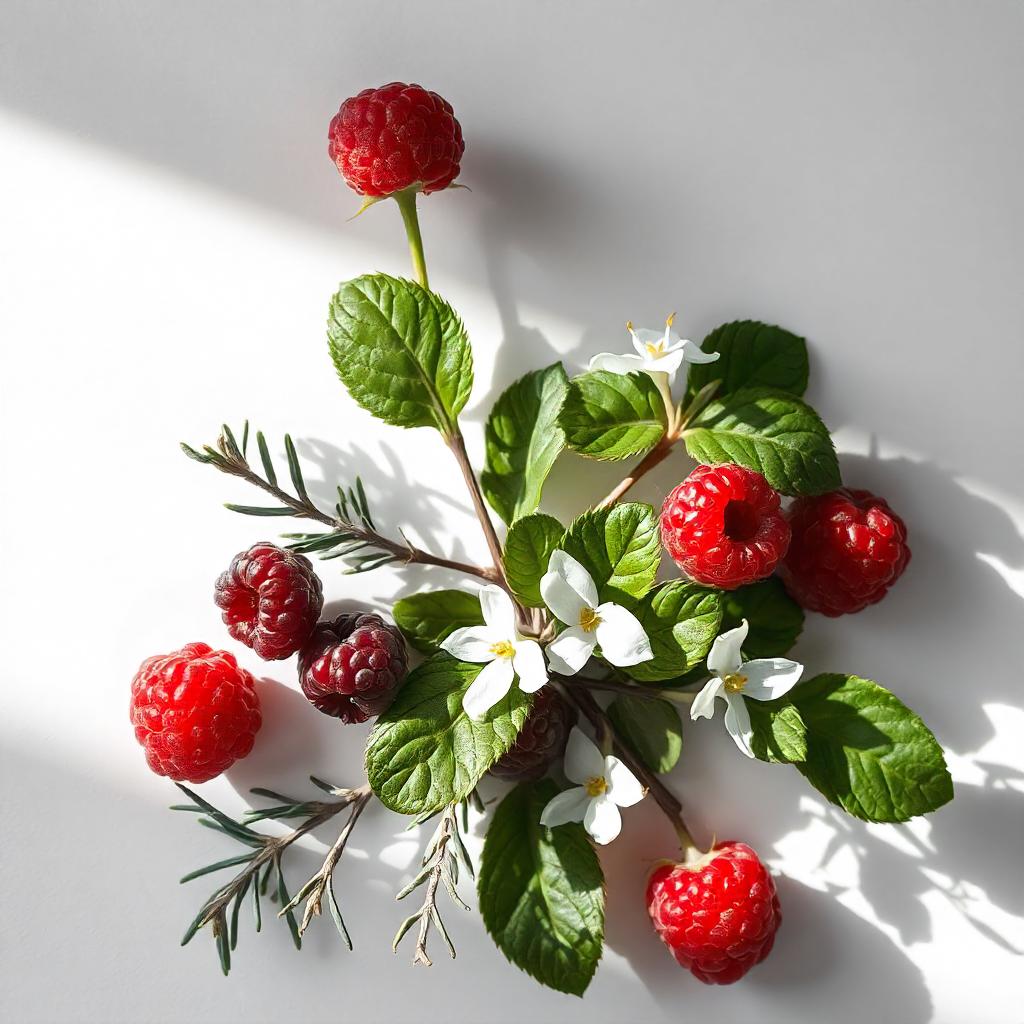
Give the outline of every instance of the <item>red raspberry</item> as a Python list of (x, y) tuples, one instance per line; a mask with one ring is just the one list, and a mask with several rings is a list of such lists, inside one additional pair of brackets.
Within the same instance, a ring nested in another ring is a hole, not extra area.
[(738, 465), (723, 464), (714, 466), (700, 465), (667, 496), (661, 512), (661, 536), (665, 548), (685, 573), (698, 582), (729, 590), (769, 576), (785, 553), (790, 542), (790, 529), (780, 508), (780, 497), (761, 475)]
[(782, 918), (774, 882), (755, 852), (743, 842), (718, 843), (710, 852), (691, 865), (666, 863), (653, 870), (647, 888), (648, 912), (658, 934), (680, 964), (706, 984), (731, 984), (768, 956)]
[(447, 188), (458, 175), (464, 147), (461, 129), (450, 104), (440, 96), (415, 84), (393, 82), (376, 89), (367, 89), (343, 102), (330, 124), (328, 153), (351, 188), (361, 195), (382, 198), (415, 185), (425, 194)]
[(490, 767), (491, 774), (507, 780), (526, 781), (537, 779), (544, 775), (550, 764), (564, 752), (569, 733), (576, 720), (575, 712), (552, 686), (546, 686), (536, 692), (530, 712), (511, 749)]
[(398, 630), (376, 614), (350, 613), (341, 615), (332, 622), (322, 622), (317, 627), (299, 656), (299, 679), (304, 695), (319, 711), (338, 718), (346, 724), (363, 722), (387, 709), (407, 672), (408, 658), (404, 640)]
[(794, 539), (779, 572), (789, 592), (802, 607), (833, 617), (860, 610), (880, 600), (905, 569), (911, 557), (905, 525), (884, 500), (865, 490), (842, 489), (825, 495), (797, 499), (787, 511)]
[(250, 752), (262, 721), (259, 700), (251, 674), (237, 665), (235, 658), (226, 651), (215, 651), (203, 643), (192, 643), (173, 653), (151, 657), (142, 663), (131, 684), (130, 716), (138, 742), (143, 746), (149, 766), (155, 773), (179, 781), (202, 783), (216, 776)]
[(264, 660), (281, 660), (298, 651), (310, 636), (317, 622), (323, 603), (321, 583), (309, 560), (303, 556), (283, 550), (268, 542), (262, 542), (235, 556), (228, 570), (221, 574), (215, 585), (215, 602), (222, 610), (222, 617), (232, 638), (251, 648)]

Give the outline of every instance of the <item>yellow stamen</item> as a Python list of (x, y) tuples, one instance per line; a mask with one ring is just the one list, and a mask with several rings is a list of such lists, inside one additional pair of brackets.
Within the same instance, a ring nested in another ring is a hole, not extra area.
[(673, 324), (676, 315), (675, 311), (666, 318), (666, 327), (670, 328)]
[(742, 692), (749, 678), (739, 673), (732, 673), (723, 677), (724, 688), (729, 693), (734, 694)]
[(626, 321), (626, 327), (627, 331), (632, 334), (634, 330), (632, 321)]
[(600, 617), (594, 609), (585, 606), (580, 612), (579, 624), (585, 632), (593, 632), (601, 622)]
[(589, 778), (585, 784), (585, 789), (588, 796), (592, 798), (599, 797), (607, 791), (607, 783), (604, 777), (595, 776)]
[(512, 658), (514, 654), (514, 648), (511, 642), (507, 641), (500, 641), (491, 646), (490, 651), (498, 658)]
[(655, 343), (646, 343), (645, 346), (648, 356), (652, 358), (660, 357), (664, 352), (664, 341), (660, 341)]

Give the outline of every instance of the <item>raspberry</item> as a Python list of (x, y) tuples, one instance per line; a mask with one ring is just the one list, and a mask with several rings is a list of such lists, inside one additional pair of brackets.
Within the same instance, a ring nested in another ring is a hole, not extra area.
[(785, 553), (790, 542), (790, 529), (780, 508), (780, 497), (761, 475), (738, 465), (723, 464), (714, 466), (700, 465), (667, 496), (661, 512), (661, 536), (665, 548), (685, 573), (698, 582), (729, 590), (769, 576)]
[(363, 722), (387, 709), (407, 672), (408, 660), (404, 641), (397, 629), (375, 614), (350, 613), (341, 615), (332, 622), (322, 622), (316, 628), (299, 656), (299, 679), (304, 695), (319, 711), (338, 718), (346, 724)]
[(425, 194), (447, 188), (458, 175), (464, 147), (461, 128), (449, 103), (440, 96), (415, 84), (393, 82), (376, 89), (367, 89), (344, 101), (330, 124), (328, 153), (351, 188), (361, 195), (382, 198), (415, 185)]
[(550, 685), (536, 692), (531, 709), (511, 749), (489, 768), (492, 775), (508, 780), (525, 781), (537, 779), (544, 775), (550, 764), (564, 752), (569, 733), (576, 720), (576, 713)]
[(802, 607), (833, 617), (858, 611), (880, 600), (905, 569), (911, 557), (905, 525), (884, 500), (865, 490), (842, 489), (825, 495), (795, 500), (788, 513), (794, 539), (779, 572), (790, 594)]
[(649, 879), (647, 889), (648, 912), (658, 934), (680, 964), (690, 970), (698, 980), (708, 984), (731, 984), (768, 956), (782, 918), (774, 882), (755, 852), (743, 842), (718, 843), (710, 852), (691, 865), (669, 863), (655, 868)]
[(264, 660), (284, 660), (302, 647), (314, 629), (323, 604), (321, 583), (307, 558), (281, 549), (268, 542), (262, 542), (235, 556), (228, 570), (221, 574), (215, 585), (215, 602), (222, 610), (222, 617), (232, 638), (251, 648)]
[(259, 700), (252, 677), (229, 652), (215, 651), (205, 643), (192, 643), (170, 654), (151, 657), (142, 663), (131, 684), (130, 716), (138, 742), (143, 746), (149, 766), (155, 773), (179, 781), (202, 783), (216, 776), (250, 752), (262, 721)]

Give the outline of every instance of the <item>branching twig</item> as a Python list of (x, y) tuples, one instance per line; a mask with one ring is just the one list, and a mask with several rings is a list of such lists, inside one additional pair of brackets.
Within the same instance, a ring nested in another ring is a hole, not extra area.
[[(246, 457), (245, 440), (239, 446), (229, 428), (224, 426), (215, 447), (205, 446), (200, 451), (182, 443), (182, 450), (191, 458), (204, 464), (212, 465), (223, 473), (240, 478), (274, 497), (281, 504), (269, 507), (226, 505), (233, 511), (256, 516), (288, 516), (316, 521), (330, 528), (329, 533), (293, 534), (291, 548), (304, 554), (317, 553), (323, 558), (350, 557), (353, 571), (365, 571), (390, 562), (434, 565), (492, 581), (499, 580), (498, 570), (440, 557), (414, 546), (405, 539), (398, 541), (385, 537), (377, 531), (370, 516), (360, 480), (347, 494), (339, 487), (335, 516), (321, 511), (308, 496), (292, 439), (286, 435), (285, 444), (290, 474), (295, 490), (294, 496), (280, 487), (263, 434), (257, 431), (256, 439), (265, 475), (255, 471)], [(368, 548), (374, 552), (351, 560), (352, 555)], [(249, 435), (247, 423), (243, 439)]]
[(460, 861), (472, 878), (473, 872), (472, 865), (459, 833), (456, 804), (449, 804), (442, 813), (441, 820), (425, 850), (420, 872), (395, 898), (401, 900), (426, 882), (426, 888), (423, 903), (418, 911), (404, 920), (395, 936), (392, 947), (395, 952), (402, 939), (413, 926), (419, 925), (412, 964), (433, 965), (427, 953), (427, 937), (432, 923), (447, 944), (451, 957), (455, 958), (456, 950), (444, 925), (437, 907), (437, 896), (439, 885), (443, 884), (453, 902), (464, 909), (469, 909), (457, 892)]

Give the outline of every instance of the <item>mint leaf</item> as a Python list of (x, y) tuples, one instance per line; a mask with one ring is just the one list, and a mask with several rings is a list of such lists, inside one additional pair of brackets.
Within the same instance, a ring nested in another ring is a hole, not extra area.
[(443, 652), (433, 655), (410, 674), (390, 708), (378, 718), (366, 749), (365, 763), (369, 784), (384, 805), (398, 813), (417, 816), (438, 811), (448, 804), (466, 797), (491, 765), (511, 747), (527, 715), (532, 698), (515, 685), (481, 722), (471, 721), (462, 709), (462, 697), (484, 666), (460, 662)]
[(740, 625), (745, 617), (750, 629), (742, 649), (747, 660), (785, 656), (798, 639), (804, 625), (804, 612), (790, 597), (778, 577), (771, 577), (765, 580), (723, 593), (724, 612), (720, 632), (726, 631)]
[(720, 397), (747, 387), (769, 387), (800, 396), (806, 389), (809, 371), (807, 348), (805, 339), (777, 326), (749, 320), (725, 323), (712, 331), (700, 345), (704, 352), (721, 352), (720, 358), (714, 363), (690, 365), (688, 376), (688, 390), (691, 396), (713, 380), (722, 381), (716, 394)]
[(854, 816), (870, 822), (901, 822), (936, 809), (953, 798), (953, 788), (941, 747), (923, 721), (892, 694), (871, 680), (840, 674), (823, 674), (799, 684), (788, 694), (807, 727), (807, 760), (796, 767), (825, 797)]
[(719, 630), (722, 618), (722, 593), (687, 581), (673, 581), (657, 588), (631, 607), (647, 634), (654, 654), (654, 659), (623, 669), (633, 679), (648, 682), (673, 679), (704, 661)]
[(602, 954), (604, 926), (604, 880), (599, 860), (581, 824), (571, 823), (549, 830), (538, 823), (545, 805), (559, 792), (555, 783), (548, 779), (518, 785), (504, 799), (495, 812), (484, 841), (478, 885), (479, 906), (486, 929), (508, 960), (543, 984), (558, 991), (581, 996), (590, 983)]
[(790, 763), (806, 761), (807, 756), (807, 746), (806, 727), (796, 706), (786, 700), (780, 702), (764, 702), (747, 699), (745, 703), (749, 712), (753, 731), (752, 750), (759, 760), (776, 763)]
[(547, 572), (549, 559), (552, 552), (561, 546), (565, 533), (564, 527), (553, 517), (538, 512), (516, 520), (509, 529), (507, 534), (503, 561), (508, 584), (521, 603), (529, 607), (542, 607), (544, 603), (539, 588), (540, 579)]
[(687, 450), (694, 459), (705, 464), (736, 463), (761, 473), (776, 490), (789, 495), (809, 495), (827, 492), (841, 486), (838, 462), (828, 430), (813, 409), (794, 396), (764, 388), (742, 390), (710, 403), (683, 433)]
[(566, 441), (557, 420), (566, 392), (566, 374), (560, 362), (546, 368), (526, 374), (504, 391), (495, 404), (486, 424), (486, 465), (481, 477), (481, 486), (488, 501), (502, 519), (510, 524), (522, 516), (534, 512), (539, 504), (544, 483)]
[(683, 741), (681, 724), (678, 711), (672, 703), (661, 698), (649, 699), (620, 695), (609, 705), (607, 712), (619, 734), (649, 768), (656, 773), (666, 773), (674, 767), (681, 753)]
[(450, 434), (473, 386), (472, 354), (462, 321), (443, 299), (413, 282), (375, 273), (343, 283), (331, 300), (328, 324), (329, 348), (337, 373), (355, 400), (364, 408), (387, 423), (403, 427), (433, 426), (445, 434)]
[(437, 650), (441, 642), (457, 628), (484, 624), (479, 599), (476, 594), (457, 590), (442, 590), (415, 594), (397, 601), (391, 611), (395, 622), (412, 645), (419, 651), (431, 653)]
[(569, 446), (580, 454), (602, 460), (616, 460), (646, 452), (663, 437), (667, 424), (665, 402), (657, 386), (648, 373), (619, 374), (598, 370), (581, 375), (570, 382), (559, 420)]
[(652, 506), (641, 503), (621, 503), (613, 507), (588, 511), (576, 518), (570, 526), (564, 540), (563, 549), (587, 568), (597, 585), (601, 601), (621, 601), (628, 597), (640, 597), (653, 585), (660, 561), (661, 549), (658, 519)]

